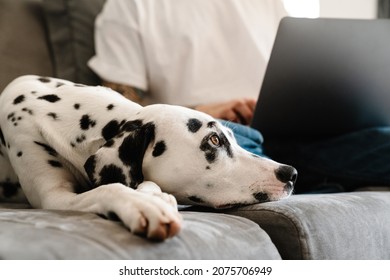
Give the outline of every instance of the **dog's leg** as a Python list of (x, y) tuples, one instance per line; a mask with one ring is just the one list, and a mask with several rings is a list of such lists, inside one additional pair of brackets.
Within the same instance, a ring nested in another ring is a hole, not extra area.
[[(158, 196), (137, 191), (118, 183), (103, 185), (80, 194), (76, 193), (78, 183), (75, 177), (66, 167), (65, 163), (52, 148), (45, 143), (30, 140), (20, 136), (11, 146), (10, 154), (15, 155), (10, 158), (23, 190), (33, 207), (47, 209), (74, 210), (91, 212), (108, 216), (114, 214), (134, 233), (144, 235), (151, 239), (162, 240), (174, 236), (180, 230), (181, 222), (181, 216), (177, 210)], [(22, 156), (16, 156), (22, 152)]]
[(40, 195), (42, 208), (49, 209), (60, 209), (84, 211), (101, 214), (108, 217), (114, 213), (134, 234), (145, 235), (150, 239), (161, 240), (174, 236), (180, 230), (181, 222), (181, 217), (177, 210), (160, 198), (160, 197), (136, 191), (118, 183), (105, 185), (81, 194), (76, 194), (68, 191), (69, 187), (69, 182), (63, 182), (56, 187), (46, 186), (51, 190)]

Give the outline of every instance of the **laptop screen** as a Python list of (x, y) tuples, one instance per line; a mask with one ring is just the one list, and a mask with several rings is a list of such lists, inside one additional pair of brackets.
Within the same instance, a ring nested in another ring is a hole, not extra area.
[(390, 125), (390, 20), (315, 19), (284, 18), (280, 24), (261, 89), (252, 126), (262, 132), (265, 138), (290, 137), (308, 137), (312, 138), (337, 135), (369, 127)]

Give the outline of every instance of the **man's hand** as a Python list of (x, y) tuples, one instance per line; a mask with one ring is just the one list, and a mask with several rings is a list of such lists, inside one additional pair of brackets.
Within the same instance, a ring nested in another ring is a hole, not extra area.
[[(242, 98), (225, 102), (202, 105), (195, 106), (194, 109), (208, 114), (216, 118), (238, 123), (246, 125), (250, 124), (251, 120), (252, 120), (256, 104), (256, 100), (249, 98)], [(106, 81), (103, 81), (103, 85), (111, 88), (116, 91), (117, 91), (127, 98), (144, 106), (149, 105), (146, 99), (146, 93), (136, 88)]]
[(244, 98), (240, 99), (235, 99), (227, 102), (217, 103), (202, 105), (195, 106), (194, 109), (201, 111), (210, 115), (217, 118), (238, 123), (248, 125), (252, 120), (256, 104), (256, 100), (249, 98)]

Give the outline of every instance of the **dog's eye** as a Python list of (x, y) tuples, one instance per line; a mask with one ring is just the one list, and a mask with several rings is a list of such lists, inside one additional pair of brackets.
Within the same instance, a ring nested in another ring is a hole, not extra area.
[(210, 138), (210, 141), (214, 146), (219, 147), (221, 146), (220, 138), (216, 135), (212, 135)]

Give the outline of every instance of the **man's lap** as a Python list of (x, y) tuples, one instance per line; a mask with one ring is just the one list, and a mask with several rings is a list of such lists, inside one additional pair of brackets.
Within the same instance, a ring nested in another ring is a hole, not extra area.
[(379, 127), (369, 128), (320, 141), (297, 141), (286, 139), (279, 141), (266, 139), (267, 145), (263, 146), (263, 137), (258, 131), (246, 126), (222, 121), (224, 125), (232, 129), (239, 145), (250, 152), (262, 156), (269, 157), (280, 162), (293, 165), (298, 171), (297, 193), (320, 192), (331, 192), (350, 191), (361, 186), (390, 186), (390, 127)]

